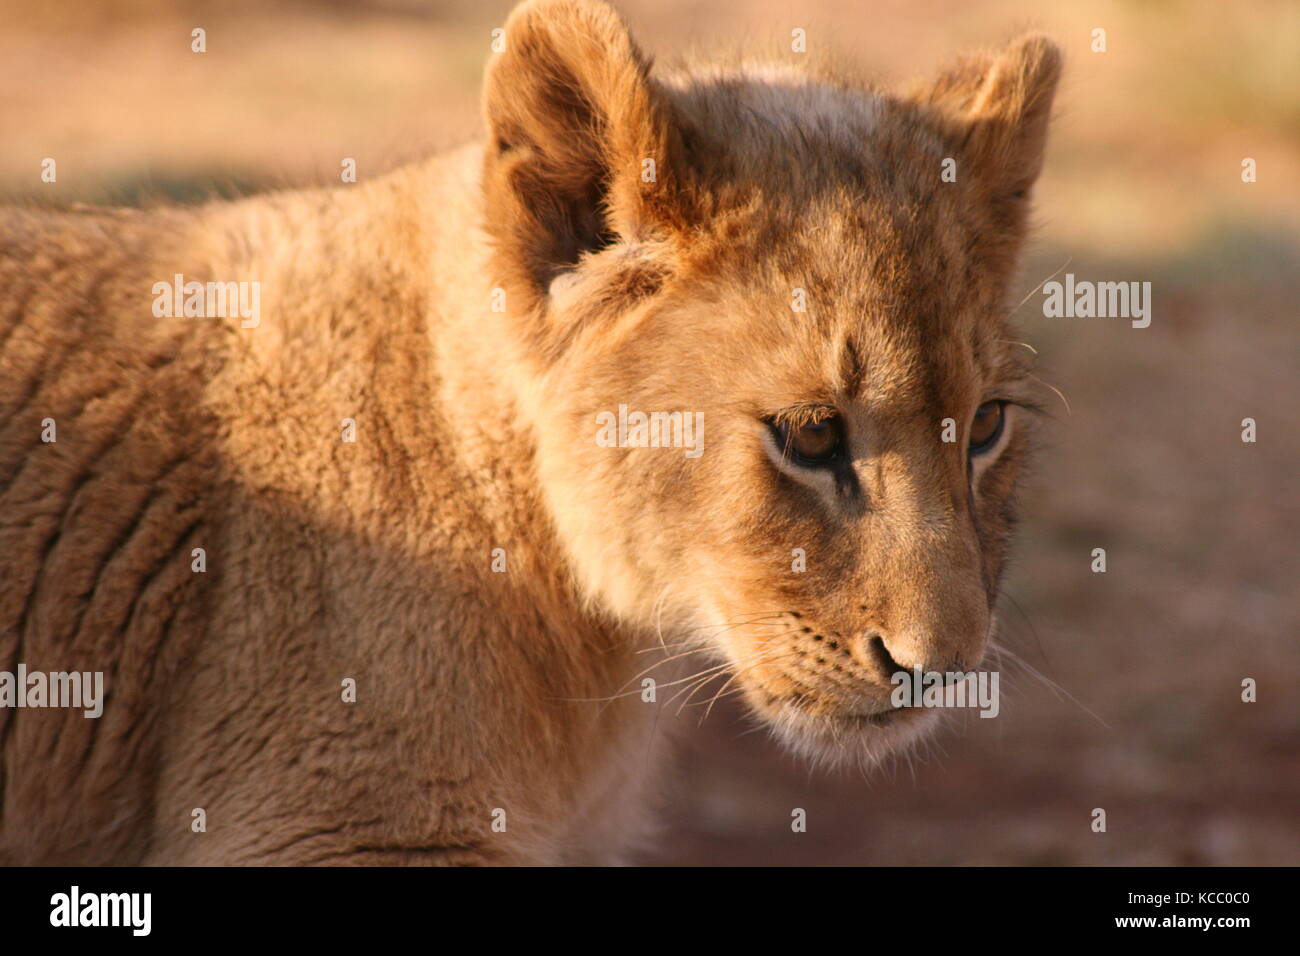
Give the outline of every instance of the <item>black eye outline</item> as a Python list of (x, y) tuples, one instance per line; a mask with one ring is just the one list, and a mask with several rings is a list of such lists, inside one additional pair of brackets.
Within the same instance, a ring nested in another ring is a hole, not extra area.
[[(846, 444), (843, 420), (839, 414), (833, 414), (815, 422), (792, 423), (770, 418), (767, 422), (783, 458), (794, 462), (802, 467), (813, 469), (833, 468), (843, 460)], [(794, 429), (818, 427), (834, 428), (836, 440), (827, 455), (811, 458), (800, 454), (794, 446)]]
[(989, 438), (977, 446), (968, 444), (968, 455), (975, 457), (985, 454), (997, 445), (1006, 427), (1008, 402), (1005, 400), (995, 399), (983, 403), (976, 409), (976, 416), (980, 415), (979, 411), (987, 406), (996, 406), (998, 410), (998, 421), (997, 426)]

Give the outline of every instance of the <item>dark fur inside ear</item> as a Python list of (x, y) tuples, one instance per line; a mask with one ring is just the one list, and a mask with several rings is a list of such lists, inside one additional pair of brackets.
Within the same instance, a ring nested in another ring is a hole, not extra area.
[[(484, 107), (490, 137), (484, 171), (486, 227), (496, 246), (496, 267), (502, 279), (535, 296), (543, 296), (551, 280), (586, 254), (605, 247), (621, 235), (632, 237), (662, 217), (672, 138), (668, 110), (648, 79), (649, 64), (612, 10), (592, 0), (531, 0), (514, 10), (504, 28), (505, 47), (488, 67)], [(656, 162), (656, 181), (643, 184), (640, 173), (645, 159)]]

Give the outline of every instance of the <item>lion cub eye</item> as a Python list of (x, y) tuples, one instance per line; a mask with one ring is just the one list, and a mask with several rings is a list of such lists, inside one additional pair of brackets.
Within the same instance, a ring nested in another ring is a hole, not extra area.
[(843, 422), (837, 415), (814, 423), (793, 425), (784, 423), (772, 423), (778, 442), (784, 453), (791, 455), (798, 463), (810, 466), (826, 465), (836, 460), (842, 454), (844, 439)]
[(998, 441), (1003, 429), (1005, 418), (1005, 403), (1001, 401), (991, 401), (983, 404), (977, 409), (970, 429), (969, 450), (970, 454), (975, 455), (988, 451)]

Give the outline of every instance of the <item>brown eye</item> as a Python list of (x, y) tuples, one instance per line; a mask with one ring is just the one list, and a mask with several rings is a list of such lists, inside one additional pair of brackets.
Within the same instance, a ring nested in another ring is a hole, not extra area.
[(778, 443), (784, 451), (801, 464), (814, 466), (827, 464), (837, 459), (843, 448), (843, 423), (837, 415), (818, 422), (795, 425), (780, 423), (772, 426), (778, 437)]
[(1005, 418), (1005, 403), (1000, 401), (991, 401), (983, 404), (977, 409), (971, 426), (969, 442), (969, 450), (971, 454), (979, 454), (988, 450), (996, 443), (1002, 432)]

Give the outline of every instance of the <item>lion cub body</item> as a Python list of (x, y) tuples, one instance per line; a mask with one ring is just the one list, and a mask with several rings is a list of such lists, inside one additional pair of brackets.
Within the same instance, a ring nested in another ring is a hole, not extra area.
[[(636, 664), (629, 643), (578, 611), (545, 515), (539, 509), (509, 392), (492, 393), (502, 369), (482, 312), (492, 287), (474, 253), (478, 157), (471, 149), (353, 190), (291, 194), (183, 213), (24, 215), (5, 237), (0, 280), (22, 306), (8, 317), (1, 383), (4, 492), (1, 661), (30, 669), (104, 671), (108, 702), (98, 723), (73, 710), (0, 709), (4, 772), (0, 856), (6, 863), (246, 863), (558, 861), (582, 856), (608, 807), (629, 807), (620, 789), (637, 776), (622, 758), (644, 720), (638, 707), (565, 703), (607, 696)], [(245, 329), (240, 318), (151, 318), (153, 279), (174, 275), (260, 280), (263, 322)], [(506, 833), (492, 838), (495, 808), (505, 809)], [(45, 418), (57, 423), (54, 443), (40, 441)], [(193, 810), (204, 810), (207, 833), (192, 832)], [(457, 426), (466, 414), (485, 430), (476, 436)], [(504, 549), (505, 574), (492, 571), (493, 548)], [(203, 548), (205, 571), (192, 571), (194, 548)], [(355, 680), (355, 703), (344, 702), (344, 679)], [(344, 418), (355, 421), (354, 442), (343, 441)]]
[[(815, 379), (818, 354), (846, 347), (842, 332), (890, 288), (942, 312), (950, 294), (996, 313), (1024, 219), (1017, 205), (970, 213), (944, 194), (958, 225), (911, 232), (907, 177), (928, 183), (948, 149), (938, 104), (975, 111), (989, 81), (952, 74), (919, 106), (762, 69), (651, 83), (647, 65), (604, 6), (563, 0), (525, 4), (508, 22), (507, 51), (489, 74), (487, 142), (360, 185), (157, 212), (7, 212), (0, 220), (0, 669), (104, 672), (107, 697), (99, 720), (70, 709), (0, 708), (0, 863), (124, 864), (613, 862), (645, 833), (663, 726), (641, 691), (642, 649), (722, 625), (728, 595), (766, 611), (763, 582), (789, 570), (791, 547), (832, 540), (796, 523), (826, 515), (802, 490), (789, 511), (740, 512), (778, 487), (757, 444), (728, 422), (763, 363), (784, 363)], [(996, 579), (1008, 510), (994, 502), (977, 537), (945, 538), (895, 517), (872, 531), (953, 581), (949, 605), (981, 616)], [(935, 608), (901, 586), (871, 610), (834, 588), (878, 587), (884, 561), (853, 549), (856, 531), (820, 551), (826, 568), (796, 586), (823, 589), (823, 614), (874, 614), (842, 627), (891, 627), (901, 613), (938, 627)], [(628, 398), (635, 408), (705, 414), (705, 451), (698, 463), (674, 449), (601, 449), (595, 417)], [(193, 282), (258, 282), (261, 316), (156, 316), (154, 286), (178, 275)], [(910, 408), (972, 363), (928, 350), (926, 387), (911, 388), (918, 339), (894, 330), (873, 341), (884, 381), (897, 361), (894, 406)], [(964, 507), (927, 444), (932, 493), (910, 479), (890, 485), (913, 509)], [(765, 672), (745, 695), (761, 714), (795, 683), (804, 702), (820, 693), (819, 677)], [(863, 257), (861, 223), (888, 211), (908, 255), (933, 254), (920, 274), (890, 245)], [(820, 305), (785, 355), (763, 337), (789, 334), (789, 289), (801, 284)], [(837, 263), (878, 270), (882, 285), (833, 307)], [(990, 344), (1001, 325), (933, 316), (932, 337)], [(855, 167), (806, 139), (811, 129), (840, 148), (868, 131), (884, 145)], [(833, 204), (910, 163), (914, 168), (851, 215)], [(759, 307), (786, 325), (729, 329), (719, 319)], [(808, 618), (809, 595), (782, 582), (782, 613)], [(817, 737), (817, 728), (767, 714), (782, 733)], [(945, 293), (949, 260), (978, 278)], [(972, 630), (950, 653), (976, 658), (983, 638)], [(667, 316), (678, 339), (641, 335)], [(991, 230), (976, 257), (965, 230)], [(840, 719), (807, 705), (799, 721)], [(591, 90), (543, 88), (536, 77)], [(732, 645), (711, 652), (741, 665)], [(733, 640), (772, 639), (737, 628)], [(728, 287), (747, 305), (725, 308)]]

